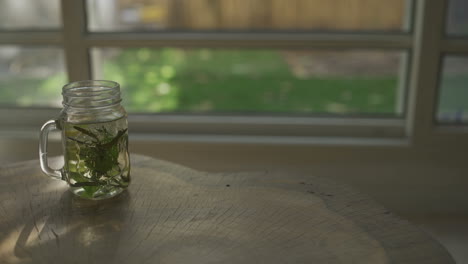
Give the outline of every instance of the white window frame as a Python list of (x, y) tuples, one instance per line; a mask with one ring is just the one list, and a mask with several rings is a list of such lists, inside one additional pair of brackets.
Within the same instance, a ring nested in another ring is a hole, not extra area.
[[(130, 115), (132, 134), (146, 140), (153, 138), (165, 140), (208, 142), (228, 142), (290, 144), (349, 144), (409, 146), (426, 145), (454, 145), (468, 141), (467, 127), (436, 125), (434, 119), (440, 64), (443, 54), (457, 53), (468, 54), (468, 39), (447, 38), (444, 33), (445, 19), (448, 0), (408, 0), (409, 19), (414, 21), (411, 32), (405, 33), (381, 33), (375, 34), (353, 33), (304, 33), (296, 34), (274, 33), (88, 33), (86, 27), (86, 11), (85, 0), (61, 0), (64, 30), (41, 32), (0, 32), (0, 45), (33, 45), (58, 46), (64, 48), (69, 81), (91, 79), (90, 49), (96, 47), (214, 47), (307, 49), (315, 48), (346, 49), (350, 48), (400, 50), (407, 51), (410, 57), (405, 72), (409, 76), (400, 76), (401, 80), (408, 79), (406, 86), (406, 110), (403, 118), (319, 117), (238, 116), (206, 115), (172, 115), (164, 114), (142, 115)], [(37, 108), (0, 108), (0, 122), (6, 127), (0, 131), (4, 135), (18, 135), (18, 132), (31, 133), (46, 120), (58, 114), (59, 109)]]

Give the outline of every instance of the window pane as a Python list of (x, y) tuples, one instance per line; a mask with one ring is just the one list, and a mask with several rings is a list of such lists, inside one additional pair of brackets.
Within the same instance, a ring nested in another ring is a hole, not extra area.
[(61, 26), (60, 7), (60, 0), (0, 0), (0, 30), (11, 30), (20, 29), (24, 30), (33, 29), (42, 29), (57, 28)]
[(55, 48), (26, 48), (15, 46), (0, 46), (0, 106), (44, 106), (61, 107), (61, 88), (67, 81), (66, 75), (64, 71), (64, 59), (62, 50)]
[(468, 0), (450, 0), (449, 3), (448, 13), (447, 20), (447, 33), (453, 35), (468, 35)]
[(439, 97), (437, 116), (438, 121), (442, 123), (468, 123), (468, 57), (447, 56), (444, 60)]
[(394, 0), (390, 1), (376, 0), (215, 0), (140, 0), (136, 1), (124, 0), (88, 0), (89, 30), (94, 31), (166, 30), (268, 30), (348, 30), (371, 31), (375, 30), (400, 31), (405, 29), (405, 14), (408, 0)]
[(308, 114), (315, 113), (355, 114), (362, 113), (395, 115), (400, 113), (397, 100), (400, 96), (398, 76), (402, 52), (348, 50), (344, 51), (311, 50), (307, 51), (272, 50), (188, 49), (169, 48), (155, 49), (142, 48), (134, 49), (104, 48), (92, 50), (95, 78), (114, 80), (122, 84), (124, 104), (128, 110), (135, 112), (186, 112), (263, 113), (267, 112)]

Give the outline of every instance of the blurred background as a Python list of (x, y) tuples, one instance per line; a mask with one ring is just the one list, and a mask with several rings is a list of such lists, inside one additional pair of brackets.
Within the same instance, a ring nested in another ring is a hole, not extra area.
[[(468, 112), (468, 0), (152, 0), (0, 0), (0, 165), (37, 158), (37, 142), (40, 125), (57, 114), (62, 106), (61, 87), (81, 75), (91, 79), (109, 79), (121, 83), (124, 106), (130, 114), (131, 151), (183, 164), (200, 170), (213, 171), (280, 170), (333, 178), (349, 183), (394, 211), (426, 227), (446, 245), (461, 263), (468, 263), (468, 221), (468, 165), (466, 161)], [(416, 23), (426, 16), (442, 20), (435, 23), (441, 30)], [(61, 155), (59, 135), (50, 140), (51, 155)], [(169, 125), (167, 131), (175, 127), (178, 133), (157, 133), (166, 129), (157, 125)], [(429, 36), (430, 42), (417, 41), (421, 32)], [(268, 123), (278, 117), (285, 118), (270, 127)], [(255, 134), (230, 132), (230, 128)], [(424, 7), (423, 2), (432, 7), (421, 13)], [(252, 121), (251, 117), (265, 118)], [(305, 131), (292, 131), (299, 127)]]
[[(146, 48), (95, 47), (90, 50), (92, 78), (116, 80), (123, 85), (126, 109), (132, 112), (157, 113), (165, 112), (204, 113), (261, 113), (316, 114), (400, 116), (404, 111), (407, 50), (347, 49), (305, 49), (299, 50), (195, 48), (170, 47)], [(339, 0), (328, 1), (322, 0), (238, 0), (88, 0), (86, 4), (88, 30), (93, 33), (124, 32), (279, 32), (287, 34), (305, 32), (394, 33), (411, 31), (411, 1)], [(0, 45), (0, 97), (0, 105), (17, 107), (61, 107), (60, 87), (68, 81), (63, 48), (59, 47), (39, 46)], [(28, 30), (41, 31), (58, 30), (62, 28), (60, 4), (59, 0), (0, 0), (0, 29), (6, 31), (19, 31)], [(445, 59), (437, 119), (443, 122), (463, 122), (468, 119), (467, 100), (460, 100), (468, 95), (461, 84), (467, 81), (468, 61), (465, 57), (452, 56)], [(448, 33), (467, 34), (468, 17), (461, 11), (466, 11), (468, 3), (462, 0), (454, 0), (449, 11)]]

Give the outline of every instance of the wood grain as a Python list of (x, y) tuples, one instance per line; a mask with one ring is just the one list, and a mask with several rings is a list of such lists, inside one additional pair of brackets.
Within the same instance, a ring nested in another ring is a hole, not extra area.
[(128, 191), (113, 199), (98, 202), (82, 200), (73, 196), (64, 182), (51, 179), (41, 173), (38, 161), (23, 162), (0, 168), (0, 263), (358, 263), (454, 263), (445, 249), (426, 234), (361, 194), (344, 185), (308, 175), (292, 175), (284, 172), (226, 173), (220, 174), (201, 172), (167, 162), (139, 155), (132, 155), (132, 183)]

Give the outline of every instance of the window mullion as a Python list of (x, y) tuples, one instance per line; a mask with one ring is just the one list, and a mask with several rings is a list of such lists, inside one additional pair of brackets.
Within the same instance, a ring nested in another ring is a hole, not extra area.
[(85, 4), (85, 0), (76, 0), (72, 1), (68, 0), (62, 0), (63, 33), (66, 62), (69, 79), (69, 81), (86, 80), (91, 79), (90, 70), (90, 61), (87, 47), (85, 45), (84, 40), (84, 36), (86, 32), (86, 25)]
[(416, 145), (421, 144), (428, 143), (434, 129), (434, 119), (435, 103), (437, 94), (439, 66), (441, 46), (445, 20), (446, 0), (419, 0), (416, 7), (415, 36), (413, 47), (412, 74), (410, 82), (410, 91), (408, 103), (408, 116), (407, 133), (413, 140)]
[(62, 36), (60, 31), (33, 31), (35, 32), (29, 31), (13, 31), (11, 32), (0, 32), (0, 44), (11, 45), (61, 45), (63, 41)]
[(85, 42), (88, 47), (103, 47), (107, 46), (118, 47), (139, 47), (143, 46), (148, 47), (174, 46), (185, 47), (215, 47), (254, 48), (366, 48), (376, 48), (405, 49), (411, 47), (412, 37), (410, 34), (402, 33), (372, 34), (321, 33), (299, 33), (295, 34), (275, 33), (203, 33), (199, 32), (195, 33), (148, 33), (140, 32), (136, 33), (124, 32), (117, 33), (91, 33), (85, 36)]
[(468, 54), (468, 39), (444, 39), (442, 43), (442, 48), (444, 52), (451, 53), (457, 53)]

